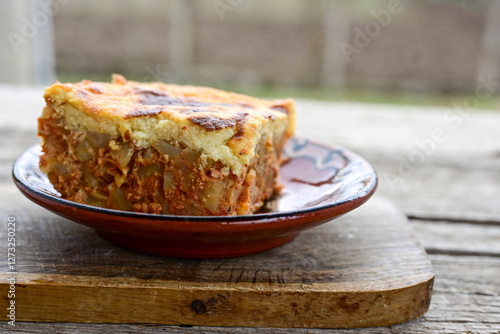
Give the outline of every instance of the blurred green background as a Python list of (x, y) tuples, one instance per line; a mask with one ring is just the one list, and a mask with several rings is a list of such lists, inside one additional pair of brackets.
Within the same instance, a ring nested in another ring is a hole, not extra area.
[(376, 0), (372, 1), (294, 0), (251, 1), (247, 0), (131, 0), (127, 1), (111, 0), (54, 0), (53, 26), (55, 69), (59, 81), (78, 81), (82, 79), (109, 81), (110, 73), (120, 73), (133, 80), (206, 85), (263, 97), (290, 97), (329, 100), (350, 100), (362, 102), (452, 106), (475, 92), (482, 79), (492, 82), (492, 93), (478, 99), (478, 109), (500, 109), (500, 0), (424, 0), (418, 1)]

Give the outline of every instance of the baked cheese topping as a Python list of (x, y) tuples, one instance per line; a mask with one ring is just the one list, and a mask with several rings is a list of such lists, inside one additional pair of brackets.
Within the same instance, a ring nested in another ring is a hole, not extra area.
[(114, 74), (112, 83), (93, 82), (86, 80), (79, 83), (56, 83), (45, 90), (45, 98), (49, 106), (64, 118), (66, 127), (71, 130), (90, 131), (110, 134), (115, 139), (121, 137), (132, 142), (137, 148), (147, 148), (159, 139), (169, 141), (175, 140), (201, 152), (203, 157), (218, 161), (229, 167), (236, 174), (240, 174), (255, 155), (255, 149), (260, 139), (273, 136), (284, 136), (285, 140), (293, 134), (295, 118), (294, 101), (289, 99), (277, 100), (263, 100), (243, 95), (205, 87), (171, 85), (160, 83), (143, 83), (128, 81), (121, 76)]

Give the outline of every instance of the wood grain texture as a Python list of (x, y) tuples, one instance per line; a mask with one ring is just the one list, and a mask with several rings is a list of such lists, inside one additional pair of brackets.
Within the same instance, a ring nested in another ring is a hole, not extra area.
[[(194, 334), (209, 333), (230, 333), (241, 334), (246, 333), (291, 334), (306, 333), (313, 334), (336, 333), (340, 334), (359, 333), (379, 333), (383, 334), (406, 333), (414, 334), (419, 333), (477, 333), (498, 334), (500, 327), (500, 308), (498, 304), (500, 297), (500, 281), (498, 277), (500, 266), (500, 258), (469, 257), (442, 255), (430, 255), (436, 275), (432, 302), (428, 311), (424, 316), (417, 319), (403, 324), (387, 327), (327, 330), (323, 329), (274, 328), (270, 329), (260, 328), (214, 327), (195, 326), (191, 327), (179, 326), (124, 324), (120, 325), (104, 324), (51, 323), (21, 322), (17, 324), (16, 332), (25, 333), (117, 333), (190, 333)], [(0, 329), (9, 330), (9, 326), (0, 324)]]
[(404, 327), (400, 325), (382, 328), (344, 329), (335, 329), (331, 330), (319, 329), (273, 328), (250, 328), (228, 327), (190, 327), (155, 325), (148, 325), (126, 324), (119, 325), (113, 324), (89, 324), (67, 323), (45, 323), (27, 322), (19, 323), (18, 327), (15, 331), (11, 331), (7, 328), (4, 333), (23, 333), (36, 334), (57, 333), (72, 334), (76, 333), (83, 334), (93, 334), (97, 333), (106, 334), (113, 334), (117, 333), (130, 334), (134, 334), (138, 333), (145, 334), (159, 333), (178, 334), (188, 333), (193, 334), (288, 334), (353, 334), (357, 333), (372, 334), (392, 334), (396, 333), (415, 334), (429, 333), (452, 334), (463, 333), (498, 334), (498, 328), (493, 324), (484, 323), (468, 324), (449, 322), (431, 322), (413, 321), (415, 322), (405, 323)]
[(378, 156), (380, 157), (368, 159), (379, 173), (380, 181), (379, 192), (394, 201), (409, 216), (422, 219), (463, 221), (494, 224), (500, 225), (500, 172), (500, 158), (464, 157), (460, 159), (438, 158), (430, 157), (426, 163), (413, 169), (408, 175), (399, 176), (398, 170), (403, 158)]
[[(86, 322), (181, 324), (192, 325), (270, 327), (359, 327), (392, 325), (421, 316), (428, 309), (433, 278), (431, 265), (423, 250), (412, 236), (406, 218), (386, 200), (374, 198), (358, 210), (330, 223), (300, 234), (294, 241), (280, 248), (259, 254), (229, 259), (185, 260), (140, 254), (114, 246), (100, 238), (92, 230), (67, 221), (35, 207), (29, 215), (22, 211), (16, 214), (19, 255), (16, 298), (19, 320)], [(0, 294), (6, 296), (7, 283), (0, 283)], [(0, 275), (0, 282), (5, 282), (8, 272)]]
[[(372, 163), (377, 171), (380, 179), (378, 192), (391, 199), (408, 215), (431, 219), (450, 219), (489, 222), (500, 221), (500, 131), (500, 116), (495, 112), (446, 108), (364, 104), (344, 102), (332, 103), (306, 100), (297, 102), (297, 133), (306, 137), (347, 147), (359, 153)], [(433, 132), (438, 129), (442, 130), (443, 135), (438, 142), (432, 140)], [(462, 101), (456, 101), (459, 107)]]
[[(500, 298), (500, 281), (498, 277), (500, 266), (500, 258), (469, 257), (444, 255), (430, 255), (437, 278), (435, 282), (432, 302), (428, 312), (421, 318), (399, 325), (388, 327), (338, 330), (278, 328), (269, 329), (263, 328), (207, 327), (193, 326), (195, 327), (174, 326), (125, 324), (120, 325), (104, 324), (50, 323), (23, 322), (17, 323), (16, 332), (23, 333), (123, 333), (191, 333), (195, 334), (204, 333), (267, 333), (271, 334), (302, 333), (316, 334), (333, 333), (345, 334), (352, 333), (435, 333), (498, 333), (500, 322), (500, 308), (497, 303)], [(7, 331), (12, 327), (0, 324), (0, 329)]]
[(412, 225), (416, 237), (423, 245), (428, 253), (433, 254), (447, 254), (452, 255), (475, 256), (500, 257), (500, 226), (488, 224), (484, 225), (475, 223), (473, 224), (460, 222), (413, 220)]

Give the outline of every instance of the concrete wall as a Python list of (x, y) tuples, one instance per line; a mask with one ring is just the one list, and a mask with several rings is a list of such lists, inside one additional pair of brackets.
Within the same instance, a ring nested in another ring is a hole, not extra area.
[(160, 80), (173, 82), (214, 82), (248, 85), (273, 84), (327, 86), (338, 88), (351, 87), (420, 91), (470, 91), (475, 88), (478, 76), (492, 74), (496, 80), (500, 80), (500, 1), (464, 1), (442, 0), (402, 1), (325, 1), (273, 0), (269, 1), (231, 0), (153, 0), (143, 1), (95, 0), (79, 1), (73, 0), (62, 6), (55, 18), (57, 67), (60, 71), (91, 72), (123, 72), (149, 80)]

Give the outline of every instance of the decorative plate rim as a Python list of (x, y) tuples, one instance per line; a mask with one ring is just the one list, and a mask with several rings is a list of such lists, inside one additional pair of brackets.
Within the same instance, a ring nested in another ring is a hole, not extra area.
[(258, 213), (250, 215), (222, 216), (198, 216), (170, 215), (124, 211), (97, 207), (79, 203), (58, 197), (45, 191), (41, 190), (41, 188), (30, 182), (22, 175), (20, 167), (21, 162), (30, 158), (28, 155), (35, 156), (33, 153), (41, 148), (40, 144), (33, 145), (21, 153), (15, 161), (12, 170), (12, 175), (15, 183), (24, 195), (30, 194), (42, 197), (49, 201), (57, 203), (64, 206), (118, 217), (125, 217), (139, 219), (166, 221), (220, 222), (222, 220), (229, 222), (250, 221), (256, 221), (297, 216), (313, 213), (341, 206), (350, 202), (364, 198), (368, 200), (377, 188), (378, 181), (378, 177), (373, 167), (363, 157), (352, 151), (344, 147), (307, 139), (303, 137), (294, 136), (290, 139), (300, 140), (304, 140), (309, 143), (345, 153), (367, 166), (371, 172), (370, 182), (354, 194), (340, 200), (300, 209), (265, 213)]

